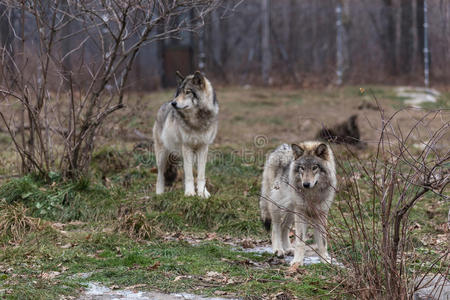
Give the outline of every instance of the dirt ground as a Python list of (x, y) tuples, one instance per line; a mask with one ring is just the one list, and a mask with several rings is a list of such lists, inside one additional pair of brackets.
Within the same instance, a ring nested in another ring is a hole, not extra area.
[[(314, 139), (318, 131), (325, 126), (330, 126), (344, 121), (354, 114), (358, 115), (357, 123), (360, 129), (361, 139), (371, 146), (376, 146), (380, 136), (382, 124), (377, 100), (386, 117), (392, 116), (398, 109), (404, 109), (397, 113), (393, 124), (403, 129), (404, 133), (415, 125), (429, 110), (414, 108), (408, 108), (404, 103), (404, 98), (397, 96), (394, 88), (386, 87), (354, 87), (328, 88), (320, 90), (305, 90), (247, 87), (235, 87), (217, 88), (217, 95), (220, 103), (219, 130), (213, 147), (223, 147), (229, 146), (233, 148), (246, 146), (257, 143), (274, 146), (282, 142), (295, 142)], [(114, 117), (118, 121), (113, 125), (104, 127), (103, 134), (107, 138), (100, 143), (112, 144), (118, 138), (127, 141), (138, 140), (142, 135), (151, 138), (151, 131), (157, 110), (161, 104), (171, 99), (173, 91), (169, 90), (148, 94), (130, 96), (127, 108), (120, 112)], [(411, 138), (411, 142), (425, 141), (429, 138), (425, 129), (436, 129), (448, 124), (450, 117), (449, 110), (436, 114), (430, 114), (414, 133)], [(449, 97), (442, 101), (450, 102)]]

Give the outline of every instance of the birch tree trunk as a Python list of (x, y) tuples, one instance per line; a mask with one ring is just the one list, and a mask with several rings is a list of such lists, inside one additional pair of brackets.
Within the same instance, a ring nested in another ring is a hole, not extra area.
[(262, 33), (261, 31), (262, 37), (261, 43), (262, 49), (262, 78), (264, 83), (268, 85), (270, 78), (271, 64), (272, 57), (271, 59), (270, 36), (270, 0), (262, 0), (261, 3), (262, 27)]

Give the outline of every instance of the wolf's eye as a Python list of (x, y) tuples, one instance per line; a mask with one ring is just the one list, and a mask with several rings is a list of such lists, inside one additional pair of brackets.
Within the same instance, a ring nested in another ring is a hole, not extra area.
[(186, 90), (185, 92), (187, 95), (192, 94), (192, 90)]
[(312, 168), (313, 172), (314, 171), (318, 170), (318, 166), (316, 165), (315, 164)]

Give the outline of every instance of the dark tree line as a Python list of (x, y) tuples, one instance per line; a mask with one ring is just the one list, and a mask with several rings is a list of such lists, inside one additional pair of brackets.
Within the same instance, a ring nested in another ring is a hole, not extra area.
[[(337, 15), (335, 10), (338, 4), (342, 5), (344, 83), (361, 82), (400, 83), (423, 84), (424, 36), (424, 0), (327, 0), (319, 1), (297, 0), (285, 0), (269, 1), (270, 13), (270, 62), (264, 59), (267, 55), (267, 47), (263, 46), (265, 29), (264, 10), (260, 3), (267, 1), (248, 0), (243, 2), (231, 1), (214, 13), (222, 17), (210, 18), (206, 28), (206, 71), (228, 82), (265, 82), (266, 64), (270, 66), (270, 81), (282, 83), (286, 82), (307, 84), (311, 81), (321, 83), (331, 83), (336, 79), (336, 56)], [(428, 27), (430, 50), (432, 83), (446, 83), (450, 77), (449, 33), (450, 25), (450, 0), (428, 0)], [(241, 3), (238, 7), (233, 9), (235, 3)]]
[[(342, 7), (343, 40), (342, 45), (343, 83), (366, 82), (392, 83), (423, 82), (424, 14), (424, 0), (325, 0), (321, 1), (299, 0), (227, 0), (204, 20), (205, 26), (201, 32), (187, 32), (175, 39), (166, 39), (142, 47), (137, 56), (130, 75), (130, 88), (149, 90), (174, 83), (174, 69), (189, 72), (199, 68), (218, 81), (226, 83), (291, 83), (307, 85), (311, 83), (330, 83), (336, 80), (337, 51), (336, 44), (336, 7), (340, 3)], [(450, 0), (428, 0), (429, 37), (431, 65), (431, 83), (446, 83), (450, 78), (449, 64), (450, 60)], [(10, 48), (13, 52), (23, 46), (20, 41), (21, 21), (30, 22), (29, 17), (22, 21), (20, 12), (7, 10), (3, 3), (0, 7), (0, 43), (5, 48)], [(92, 38), (81, 46), (87, 60), (95, 58)], [(66, 53), (84, 39), (78, 35), (78, 40), (72, 38), (61, 44), (61, 51)], [(80, 23), (72, 22), (63, 28), (64, 34), (69, 35), (80, 30)], [(77, 67), (72, 54), (63, 64), (66, 73)], [(70, 10), (70, 0), (61, 6), (61, 11)], [(196, 12), (194, 7), (187, 15), (194, 20)], [(37, 31), (28, 31), (24, 35), (37, 37)], [(160, 33), (163, 28), (158, 26)]]

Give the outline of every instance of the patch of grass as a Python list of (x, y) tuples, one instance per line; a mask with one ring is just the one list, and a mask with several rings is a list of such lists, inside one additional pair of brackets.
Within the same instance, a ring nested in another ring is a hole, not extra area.
[(10, 273), (2, 277), (2, 288), (8, 292), (8, 297), (15, 298), (25, 295), (31, 298), (58, 299), (61, 295), (70, 295), (89, 282), (99, 282), (107, 286), (117, 286), (121, 288), (138, 284), (145, 284), (141, 289), (158, 290), (165, 292), (190, 292), (213, 296), (217, 290), (239, 297), (269, 295), (284, 291), (300, 297), (325, 294), (330, 287), (330, 278), (336, 272), (324, 265), (305, 267), (303, 272), (296, 274), (289, 274), (287, 265), (270, 266), (271, 255), (266, 254), (248, 253), (239, 251), (230, 246), (214, 241), (191, 245), (185, 242), (166, 242), (155, 240), (149, 243), (137, 243), (122, 235), (102, 233), (94, 233), (88, 236), (74, 232), (67, 236), (61, 235), (54, 231), (35, 233), (28, 235), (23, 248), (10, 248), (0, 254), (0, 259), (11, 267)]
[(267, 121), (272, 124), (277, 125), (282, 125), (283, 123), (283, 119), (280, 117), (272, 117), (267, 120)]
[(114, 174), (118, 173), (126, 169), (129, 164), (128, 160), (128, 156), (120, 151), (110, 147), (104, 147), (97, 151), (93, 154), (92, 161), (91, 165), (94, 172), (99, 172), (101, 176), (110, 176)]
[(143, 166), (148, 168), (155, 167), (156, 167), (156, 158), (154, 154), (151, 150), (147, 151), (143, 151), (133, 152), (134, 166), (142, 165)]
[(145, 239), (149, 239), (153, 237), (158, 235), (158, 229), (152, 217), (140, 211), (132, 211), (119, 215), (119, 221), (116, 226), (116, 230), (123, 232), (131, 238), (139, 240)]
[(8, 133), (0, 132), (0, 144), (10, 145), (12, 141), (10, 135)]
[(29, 217), (27, 214), (27, 208), (23, 204), (19, 203), (11, 204), (7, 204), (4, 200), (0, 202), (0, 241), (18, 242), (28, 233), (35, 230), (39, 229), (41, 225), (41, 220), (36, 218)]
[(301, 104), (303, 103), (303, 99), (301, 95), (295, 94), (293, 95), (289, 95), (288, 97), (289, 101), (286, 103), (291, 104), (292, 104), (296, 105)]
[(29, 175), (24, 177), (10, 180), (9, 182), (0, 187), (0, 198), (4, 198), (7, 203), (22, 203), (29, 209), (31, 216), (54, 220), (62, 221), (81, 220), (85, 221), (98, 218), (102, 213), (104, 216), (107, 211), (115, 201), (110, 191), (101, 185), (93, 183), (87, 178), (82, 178), (77, 181), (71, 182), (60, 182), (46, 183), (36, 176)]
[(450, 93), (442, 93), (435, 103), (426, 102), (420, 105), (423, 107), (423, 108), (431, 110), (438, 109), (450, 109)]

